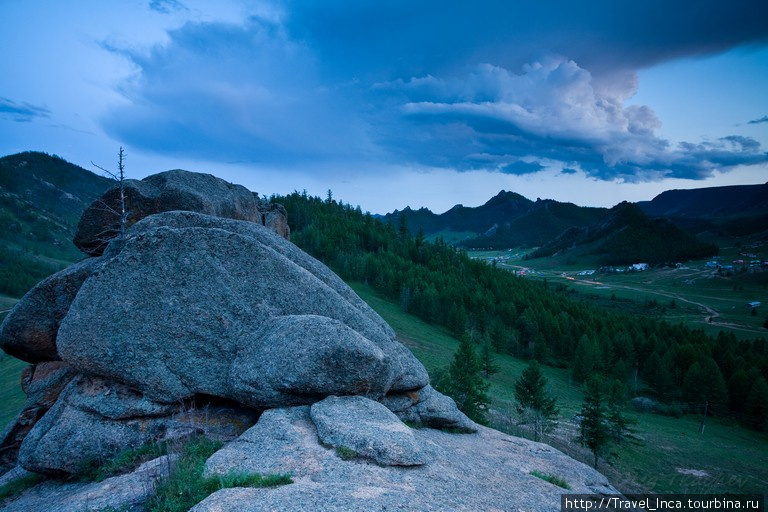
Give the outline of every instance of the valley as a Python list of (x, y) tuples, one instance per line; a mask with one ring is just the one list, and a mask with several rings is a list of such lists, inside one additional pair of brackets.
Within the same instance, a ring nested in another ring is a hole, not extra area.
[[(721, 329), (731, 332), (738, 338), (752, 338), (765, 336), (768, 332), (764, 325), (768, 317), (768, 269), (752, 272), (743, 271), (728, 275), (706, 265), (711, 259), (689, 261), (682, 264), (638, 271), (606, 272), (598, 270), (597, 264), (588, 267), (589, 260), (579, 259), (580, 263), (573, 263), (562, 257), (526, 259), (530, 251), (522, 248), (500, 251), (470, 251), (470, 256), (514, 273), (533, 279), (543, 280), (573, 294), (573, 298), (586, 301), (603, 308), (664, 319), (673, 323), (682, 322), (692, 328), (699, 329), (716, 336)], [(719, 261), (732, 261), (739, 258), (739, 248), (724, 249)], [(768, 245), (757, 245), (750, 250), (763, 260), (768, 254)], [(760, 306), (751, 309), (747, 304), (760, 301)]]

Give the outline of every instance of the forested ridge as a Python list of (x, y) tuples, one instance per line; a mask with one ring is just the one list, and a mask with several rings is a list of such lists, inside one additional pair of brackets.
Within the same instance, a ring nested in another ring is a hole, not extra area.
[(558, 252), (570, 250), (577, 246), (598, 243), (590, 252), (598, 256), (601, 265), (625, 265), (640, 262), (655, 264), (672, 263), (713, 256), (720, 251), (716, 245), (704, 242), (685, 232), (668, 219), (648, 217), (636, 204), (623, 202), (610, 209), (603, 218), (587, 227), (573, 227), (565, 231), (558, 237), (546, 243), (531, 253), (531, 258), (550, 256)]
[(699, 330), (650, 318), (611, 313), (568, 298), (565, 294), (552, 289), (544, 282), (528, 280), (469, 258), (467, 254), (437, 239), (433, 244), (420, 235), (412, 236), (403, 217), (397, 226), (378, 220), (356, 208), (332, 199), (330, 191), (326, 200), (296, 192), (286, 196), (274, 196), (272, 200), (283, 204), (287, 208), (294, 243), (326, 263), (345, 280), (365, 282), (382, 295), (400, 304), (402, 309), (429, 322), (445, 326), (458, 336), (468, 329), (476, 341), (490, 340), (496, 351), (522, 358), (534, 358), (545, 364), (570, 369), (575, 382), (580, 383), (589, 375), (598, 374), (624, 381), (633, 394), (651, 396), (668, 405), (671, 411), (696, 411), (706, 406), (716, 414), (734, 416), (755, 429), (768, 428), (768, 348), (765, 339), (739, 340), (727, 333), (712, 337)]

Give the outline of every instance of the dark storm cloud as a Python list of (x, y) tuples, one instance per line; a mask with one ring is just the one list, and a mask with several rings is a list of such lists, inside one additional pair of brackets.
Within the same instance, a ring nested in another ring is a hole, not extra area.
[(325, 58), (334, 62), (334, 72), (370, 73), (375, 76), (387, 75), (391, 78), (435, 73), (484, 62), (513, 69), (540, 56), (542, 52), (565, 55), (593, 72), (622, 68), (635, 69), (680, 56), (716, 53), (738, 45), (766, 41), (768, 37), (768, 3), (752, 0), (721, 1), (704, 0), (689, 4), (672, 6), (664, 0), (625, 1), (601, 0), (587, 2), (486, 0), (478, 3), (425, 0), (418, 2), (403, 0), (373, 3), (345, 0), (331, 2), (315, 0), (292, 0), (287, 2), (286, 27), (292, 34), (318, 48)]
[[(550, 168), (580, 170), (597, 179), (635, 181), (673, 177), (703, 179), (717, 170), (766, 162), (766, 155), (755, 140), (734, 136), (707, 143), (673, 145), (655, 134), (661, 123), (651, 107), (625, 104), (637, 89), (636, 69), (676, 57), (716, 53), (741, 44), (765, 44), (768, 39), (768, 3), (742, 0), (729, 3), (706, 0), (676, 10), (659, 1), (532, 2), (486, 1), (482, 5), (441, 1), (366, 3), (350, 0), (323, 1), (297, 0), (277, 4), (278, 17), (244, 19), (240, 24), (190, 23), (169, 33), (169, 41), (147, 52), (113, 49), (135, 64), (139, 77), (122, 89), (131, 104), (109, 113), (103, 124), (110, 134), (137, 147), (204, 158), (291, 165), (317, 161), (395, 163), (528, 174)], [(151, 2), (154, 10), (170, 10), (178, 1)]]
[(29, 122), (37, 118), (46, 118), (50, 117), (50, 110), (42, 106), (38, 106), (25, 102), (19, 103), (4, 97), (0, 97), (0, 117), (18, 122)]
[(521, 175), (530, 174), (534, 174), (544, 169), (546, 167), (536, 162), (531, 162), (517, 161), (506, 165), (501, 168), (500, 172), (507, 174)]

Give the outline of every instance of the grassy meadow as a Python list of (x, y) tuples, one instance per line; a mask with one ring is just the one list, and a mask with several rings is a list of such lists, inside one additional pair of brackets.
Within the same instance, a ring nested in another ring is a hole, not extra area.
[[(502, 251), (472, 251), (471, 257), (490, 261), (494, 258), (505, 258), (497, 261), (497, 266), (512, 271), (526, 270), (531, 279), (545, 279), (552, 284), (560, 284), (575, 293), (574, 298), (591, 302), (596, 306), (631, 314), (649, 315), (675, 323), (681, 322), (694, 329), (703, 329), (708, 335), (716, 336), (720, 330), (731, 332), (739, 339), (751, 339), (768, 336), (768, 330), (763, 326), (768, 318), (768, 271), (754, 273), (738, 272), (720, 276), (715, 269), (705, 267), (708, 260), (690, 261), (676, 268), (651, 269), (644, 271), (606, 274), (578, 275), (583, 271), (595, 270), (600, 267), (596, 259), (580, 258), (578, 263), (571, 261), (567, 255), (527, 260), (522, 259), (525, 251), (519, 250)], [(740, 255), (744, 249), (732, 247), (721, 250), (720, 258), (724, 264), (739, 259), (749, 259)], [(760, 259), (768, 259), (768, 244), (748, 249)], [(755, 301), (763, 303), (754, 311), (746, 305)]]

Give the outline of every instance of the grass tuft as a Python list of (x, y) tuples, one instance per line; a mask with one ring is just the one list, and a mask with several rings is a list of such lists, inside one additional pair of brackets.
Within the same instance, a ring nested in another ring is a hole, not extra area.
[(202, 477), (205, 462), (211, 455), (221, 447), (222, 443), (200, 436), (190, 440), (183, 448), (179, 459), (172, 469), (169, 478), (158, 483), (155, 496), (148, 502), (147, 509), (151, 512), (185, 512), (214, 492), (222, 489), (236, 487), (269, 487), (293, 483), (289, 474), (266, 475), (234, 473), (221, 476)]
[(359, 454), (354, 450), (348, 447), (344, 446), (338, 446), (335, 451), (338, 457), (346, 461), (355, 459), (359, 457)]
[(544, 473), (536, 470), (534, 470), (529, 473), (534, 476), (564, 489), (570, 489), (570, 485), (563, 479), (555, 475), (551, 474)]
[(44, 478), (43, 476), (36, 474), (30, 474), (10, 482), (0, 487), (0, 505), (6, 500), (18, 496), (27, 490), (41, 482)]
[(134, 449), (128, 449), (118, 453), (101, 464), (95, 463), (85, 465), (88, 469), (76, 476), (79, 481), (94, 481), (99, 482), (113, 476), (130, 472), (134, 470), (143, 463), (161, 456), (168, 454), (168, 447), (166, 442), (148, 442), (143, 445)]

